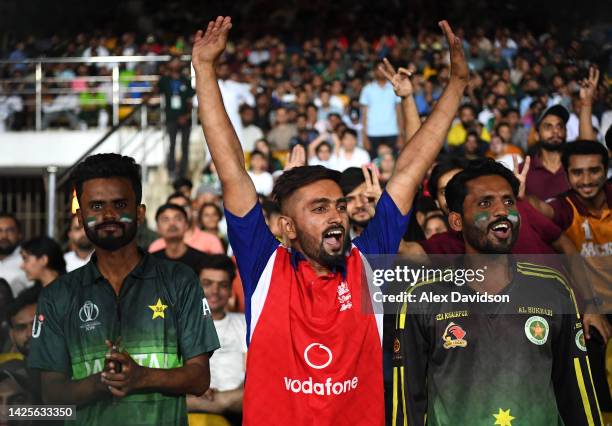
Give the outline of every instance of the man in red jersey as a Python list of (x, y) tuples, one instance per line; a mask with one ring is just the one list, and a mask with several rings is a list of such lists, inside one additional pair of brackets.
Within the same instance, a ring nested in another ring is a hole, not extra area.
[[(395, 171), (379, 200), (374, 217), (359, 237), (350, 242), (346, 201), (338, 184), (340, 173), (320, 166), (295, 167), (282, 175), (275, 186), (274, 195), (281, 208), (280, 226), (285, 241), (289, 241), (291, 248), (281, 246), (268, 229), (253, 184), (244, 168), (244, 156), (238, 139), (224, 108), (214, 68), (226, 45), (232, 20), (228, 17), (220, 17), (196, 34), (192, 57), (195, 72), (200, 117), (208, 146), (222, 184), (229, 238), (236, 257), (245, 292), (247, 329), (249, 348), (244, 398), (244, 424), (341, 425), (384, 425), (384, 415), (381, 334), (382, 317), (364, 313), (362, 306), (371, 301), (362, 279), (366, 267), (363, 254), (395, 254), (407, 224), (408, 216), (418, 186), (441, 148), (467, 83), (468, 70), (460, 41), (445, 21), (439, 23), (449, 42), (451, 54), (451, 75), (449, 83), (428, 120), (404, 147), (397, 160)], [(396, 87), (408, 76), (386, 64), (385, 71)]]

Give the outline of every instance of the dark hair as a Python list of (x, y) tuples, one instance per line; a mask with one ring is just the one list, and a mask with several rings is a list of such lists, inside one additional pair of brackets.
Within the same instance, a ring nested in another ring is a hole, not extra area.
[(198, 276), (199, 276), (203, 269), (209, 269), (222, 270), (228, 273), (229, 277), (229, 281), (232, 282), (236, 275), (236, 268), (232, 260), (229, 256), (222, 254), (207, 254), (206, 256), (202, 256), (200, 261), (196, 264), (195, 270)]
[(355, 137), (356, 140), (358, 137), (357, 131), (353, 129), (347, 127), (342, 133), (341, 136), (342, 139), (346, 134), (350, 134)]
[(449, 157), (439, 162), (433, 169), (431, 173), (430, 178), (428, 182), (428, 187), (431, 197), (435, 200), (437, 199), (438, 191), (438, 182), (441, 177), (448, 172), (457, 169), (465, 169), (468, 165), (468, 161), (463, 158), (459, 157)]
[(201, 206), (199, 211), (198, 214), (198, 219), (202, 217), (201, 216), (203, 212), (206, 207), (213, 207), (221, 220), (223, 217), (223, 212), (221, 208), (216, 203), (212, 202), (206, 202)]
[(284, 201), (297, 190), (306, 185), (322, 180), (331, 180), (339, 184), (341, 177), (341, 172), (329, 169), (323, 166), (301, 166), (295, 167), (283, 173), (278, 179), (273, 189), (272, 197), (279, 205), (282, 209)]
[(172, 210), (179, 211), (184, 217), (187, 222), (189, 222), (188, 216), (186, 211), (183, 207), (176, 204), (171, 203), (167, 203), (162, 205), (157, 209), (155, 216), (155, 220), (157, 221), (160, 215), (164, 213), (164, 212), (168, 210)]
[(435, 201), (432, 197), (422, 195), (416, 199), (414, 209), (415, 207), (415, 211), (420, 212), (424, 214), (434, 211), (438, 211), (440, 210)]
[(318, 155), (322, 147), (328, 147), (331, 152), (332, 148), (332, 147), (330, 143), (326, 141), (322, 141), (315, 149), (315, 153)]
[[(342, 172), (340, 179), (339, 184), (344, 195), (347, 195), (360, 185), (365, 182), (365, 178), (362, 169), (357, 167), (349, 167)], [(370, 177), (372, 172), (369, 168)]]
[(504, 127), (504, 126), (510, 128), (510, 126), (508, 122), (504, 121), (500, 121), (500, 122), (496, 124), (494, 128), (494, 132), (499, 135), (499, 128)]
[(519, 115), (520, 118), (520, 113), (518, 109), (516, 108), (510, 107), (503, 111), (502, 116), (503, 118), (507, 118), (511, 113), (515, 113)]
[(609, 159), (608, 151), (605, 146), (598, 142), (586, 140), (577, 140), (573, 142), (565, 144), (561, 159), (564, 170), (568, 172), (570, 157), (578, 155), (600, 155), (604, 169), (604, 173), (607, 170)]
[(264, 158), (265, 160), (269, 160), (268, 155), (264, 154), (262, 151), (258, 150), (253, 150), (250, 154), (250, 159), (254, 158), (256, 156), (260, 156)]
[(477, 114), (477, 110), (475, 106), (471, 104), (467, 103), (469, 104), (464, 104), (459, 107), (459, 113), (460, 113), (465, 109), (470, 109), (475, 116)]
[(23, 308), (30, 305), (37, 304), (42, 288), (42, 286), (38, 285), (34, 285), (34, 286), (27, 288), (20, 292), (18, 296), (11, 302), (7, 309), (7, 318), (11, 327), (13, 326), (12, 322), (12, 318), (16, 316)]
[(15, 222), (18, 232), (21, 232), (21, 224), (14, 214), (8, 212), (2, 211), (0, 211), (0, 219), (5, 219), (7, 218), (12, 220)]
[(495, 175), (504, 178), (510, 185), (515, 196), (518, 196), (519, 185), (519, 181), (508, 168), (492, 159), (472, 160), (465, 169), (453, 177), (447, 185), (445, 193), (447, 204), (449, 211), (463, 213), (463, 206), (467, 193), (467, 182), (483, 176), (491, 176)]
[(180, 177), (173, 182), (173, 187), (175, 191), (179, 191), (179, 189), (183, 186), (187, 186), (190, 190), (194, 187), (192, 181), (186, 178), (182, 177)]
[(268, 217), (272, 214), (280, 214), (280, 209), (279, 205), (275, 202), (271, 200), (267, 199), (265, 199), (262, 203), (262, 207), (264, 211), (264, 212)]
[(188, 204), (191, 204), (191, 201), (189, 197), (188, 197), (184, 194), (182, 192), (176, 191), (168, 196), (166, 200), (166, 203), (172, 204), (174, 203), (169, 203), (170, 200), (176, 198), (182, 198), (188, 202)]
[(118, 177), (127, 178), (130, 182), (134, 191), (136, 200), (136, 204), (140, 204), (142, 199), (141, 167), (135, 161), (132, 157), (124, 156), (113, 153), (103, 153), (89, 156), (75, 167), (71, 174), (71, 181), (75, 188), (78, 201), (81, 199), (83, 183), (90, 180), (100, 178), (109, 178)]
[(54, 240), (46, 236), (41, 236), (39, 237), (33, 238), (25, 242), (21, 246), (21, 250), (22, 250), (38, 258), (46, 255), (48, 259), (47, 268), (55, 271), (60, 275), (66, 273), (66, 264), (61, 246)]

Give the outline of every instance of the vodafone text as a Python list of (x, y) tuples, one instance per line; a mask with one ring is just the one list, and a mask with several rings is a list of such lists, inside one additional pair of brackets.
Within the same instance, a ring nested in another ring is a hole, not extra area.
[(358, 384), (358, 378), (354, 377), (350, 379), (342, 381), (334, 382), (329, 377), (323, 382), (314, 382), (312, 376), (303, 381), (286, 377), (284, 377), (284, 381), (286, 390), (295, 393), (312, 394), (324, 396), (341, 395), (357, 388)]

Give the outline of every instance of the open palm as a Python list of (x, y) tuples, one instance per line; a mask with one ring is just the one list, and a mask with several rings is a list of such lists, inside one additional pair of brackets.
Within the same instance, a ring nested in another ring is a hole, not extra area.
[(192, 52), (192, 61), (193, 65), (196, 69), (200, 66), (214, 64), (224, 51), (226, 47), (229, 31), (232, 27), (231, 18), (219, 16), (215, 21), (209, 22), (205, 32), (201, 30), (197, 31)]

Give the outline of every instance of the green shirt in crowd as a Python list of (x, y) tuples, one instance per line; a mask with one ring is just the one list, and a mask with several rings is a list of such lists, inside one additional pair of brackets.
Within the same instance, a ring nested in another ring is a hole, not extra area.
[[(182, 366), (184, 361), (202, 354), (210, 354), (220, 346), (211, 315), (198, 279), (192, 270), (182, 264), (157, 259), (144, 252), (142, 259), (126, 278), (118, 296), (97, 268), (95, 253), (87, 265), (61, 277), (43, 290), (38, 303), (28, 364), (31, 368), (64, 373), (75, 381), (103, 371), (106, 351), (105, 338), (117, 343), (120, 336), (120, 344), (138, 364), (145, 367), (170, 369)], [(109, 392), (109, 397), (78, 408), (76, 414), (77, 420), (70, 425), (187, 425), (186, 397), (145, 392), (132, 394), (122, 398), (113, 398)]]

